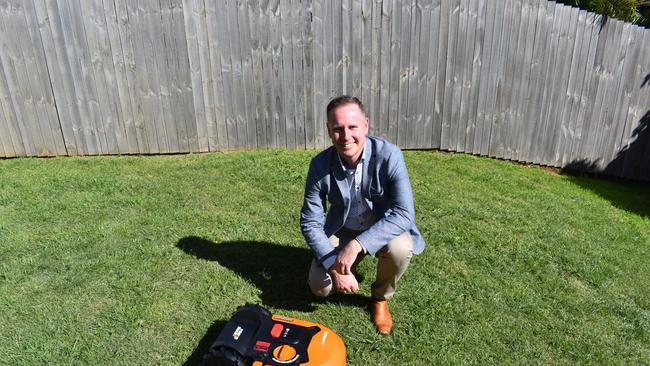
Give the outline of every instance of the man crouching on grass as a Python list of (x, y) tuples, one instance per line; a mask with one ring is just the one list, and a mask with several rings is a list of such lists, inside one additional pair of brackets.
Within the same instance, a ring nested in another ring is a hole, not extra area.
[(414, 202), (408, 175), (401, 151), (398, 147), (378, 137), (368, 136), (368, 121), (362, 102), (355, 97), (341, 96), (330, 101), (326, 109), (328, 133), (333, 145), (320, 153), (311, 161), (307, 178), (300, 223), (302, 232), (315, 257), (309, 271), (308, 283), (314, 295), (326, 297), (336, 290), (348, 294), (358, 292), (359, 286), (353, 270), (357, 263), (367, 254), (378, 257), (376, 280), (372, 285), (372, 319), (380, 334), (386, 336), (392, 330), (392, 319), (387, 302), (394, 295), (398, 281), (408, 267), (412, 255), (422, 252), (425, 244), (414, 223)]

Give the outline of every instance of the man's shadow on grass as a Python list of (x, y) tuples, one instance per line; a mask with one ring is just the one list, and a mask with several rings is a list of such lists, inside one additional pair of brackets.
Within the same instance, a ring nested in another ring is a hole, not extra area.
[(217, 243), (198, 237), (190, 236), (179, 240), (176, 246), (185, 252), (197, 258), (216, 262), (220, 265), (229, 269), (255, 285), (263, 293), (259, 296), (264, 305), (291, 311), (311, 312), (315, 310), (314, 302), (331, 303), (339, 303), (363, 308), (367, 306), (367, 299), (358, 294), (349, 295), (335, 294), (326, 299), (320, 299), (312, 294), (307, 284), (307, 276), (312, 257), (311, 252), (306, 248), (298, 248), (269, 242), (247, 241), (233, 241)]
[[(299, 248), (267, 242), (247, 241), (236, 241), (216, 243), (199, 237), (190, 236), (179, 240), (176, 246), (185, 252), (197, 258), (212, 261), (231, 270), (254, 284), (262, 293), (260, 297), (263, 305), (270, 306), (280, 309), (310, 312), (314, 310), (313, 302), (332, 303), (339, 303), (364, 308), (368, 306), (366, 298), (357, 294), (349, 295), (335, 294), (326, 299), (320, 299), (311, 294), (306, 281), (308, 271), (312, 256), (309, 250), (305, 248)], [(229, 319), (221, 319), (213, 322), (189, 358), (185, 362), (183, 366), (198, 365)]]

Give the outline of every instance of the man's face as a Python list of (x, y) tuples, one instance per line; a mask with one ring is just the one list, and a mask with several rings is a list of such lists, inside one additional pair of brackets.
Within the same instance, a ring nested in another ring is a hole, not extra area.
[(348, 104), (338, 107), (331, 112), (328, 124), (328, 132), (333, 145), (346, 165), (355, 166), (359, 159), (363, 151), (368, 130), (368, 120), (356, 104)]

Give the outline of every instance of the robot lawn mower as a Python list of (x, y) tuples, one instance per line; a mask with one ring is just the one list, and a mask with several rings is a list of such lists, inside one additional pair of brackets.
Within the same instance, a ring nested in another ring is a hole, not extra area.
[(268, 310), (260, 306), (248, 304), (239, 308), (225, 326), (201, 362), (201, 366), (277, 366), (281, 365), (332, 366), (344, 366), (346, 362), (345, 355), (345, 346), (340, 337), (331, 330), (319, 324), (271, 314)]

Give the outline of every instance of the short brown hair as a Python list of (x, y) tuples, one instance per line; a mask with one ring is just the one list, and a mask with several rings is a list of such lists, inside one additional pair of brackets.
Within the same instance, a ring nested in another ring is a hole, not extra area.
[(339, 107), (350, 104), (356, 104), (361, 111), (363, 115), (367, 117), (363, 103), (356, 97), (351, 96), (347, 95), (344, 95), (333, 98), (328, 104), (326, 110), (327, 120), (328, 124), (330, 121), (330, 115), (332, 111)]

